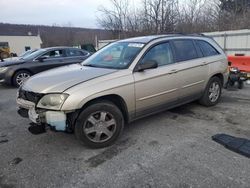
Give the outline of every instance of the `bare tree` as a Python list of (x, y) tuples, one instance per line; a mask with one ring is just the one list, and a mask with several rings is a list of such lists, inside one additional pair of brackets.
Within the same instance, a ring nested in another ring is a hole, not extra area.
[(245, 28), (249, 27), (250, 23), (249, 16), (250, 18), (250, 0), (175, 0), (141, 0), (141, 4), (140, 8), (131, 7), (131, 1), (127, 0), (110, 0), (112, 8), (103, 7), (99, 8), (102, 15), (98, 20), (99, 24), (105, 29), (113, 31), (114, 35), (121, 37), (141, 35), (142, 34), (157, 34), (173, 32), (192, 33), (220, 30)]
[(119, 37), (126, 35), (125, 31), (128, 31), (128, 23), (132, 23), (132, 18), (130, 18), (128, 17), (129, 5), (129, 1), (127, 0), (110, 0), (112, 7), (113, 8), (109, 9), (103, 6), (99, 8), (99, 10), (101, 13), (101, 17), (98, 18), (98, 23), (104, 28), (113, 31), (113, 34), (116, 35), (118, 34)]
[(177, 19), (176, 20), (178, 13), (178, 0), (143, 0), (143, 9), (141, 14), (142, 18), (142, 26), (143, 24), (142, 30), (147, 33), (153, 33), (157, 34), (167, 32), (174, 32)]
[(250, 20), (249, 21), (250, 13), (250, 0), (229, 0), (231, 1), (225, 0), (218, 0), (220, 9), (219, 16), (218, 20), (220, 24), (220, 28), (221, 30), (236, 29), (242, 29), (249, 28)]

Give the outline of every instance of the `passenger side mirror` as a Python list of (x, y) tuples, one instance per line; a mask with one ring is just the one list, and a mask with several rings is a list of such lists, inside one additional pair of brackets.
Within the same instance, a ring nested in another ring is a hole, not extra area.
[(138, 65), (136, 69), (136, 71), (141, 72), (148, 69), (154, 69), (158, 67), (158, 63), (157, 62), (153, 60), (149, 60), (149, 61), (144, 62), (146, 63), (140, 64)]
[(39, 62), (43, 62), (47, 57), (43, 56), (42, 57), (38, 57), (37, 59)]

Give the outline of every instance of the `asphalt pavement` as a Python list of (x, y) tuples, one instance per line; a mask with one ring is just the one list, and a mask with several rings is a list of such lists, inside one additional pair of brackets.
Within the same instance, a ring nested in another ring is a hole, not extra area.
[(195, 102), (139, 120), (125, 127), (124, 133), (114, 146), (102, 149), (89, 149), (79, 144), (73, 134), (49, 132), (39, 135), (33, 135), (27, 131), (30, 121), (19, 116), (16, 112), (16, 105), (15, 100), (16, 92), (15, 88), (0, 85), (0, 188), (25, 187), (29, 188), (60, 187), (66, 188), (75, 187), (104, 187), (111, 188), (164, 187), (188, 188), (195, 187), (230, 187), (235, 188), (250, 187), (250, 159), (227, 149), (212, 140), (211, 136), (220, 133), (224, 133), (234, 136), (250, 139), (250, 86), (246, 86), (243, 90), (232, 88), (223, 91), (221, 102), (216, 106), (208, 108), (201, 106)]

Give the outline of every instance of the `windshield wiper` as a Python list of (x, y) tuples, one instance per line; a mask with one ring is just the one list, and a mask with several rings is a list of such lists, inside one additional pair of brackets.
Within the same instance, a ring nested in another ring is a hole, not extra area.
[(98, 68), (100, 67), (92, 64), (83, 64), (83, 66), (94, 67), (98, 67)]
[(98, 68), (111, 69), (118, 69), (118, 68), (106, 66), (99, 66), (101, 65), (97, 66), (99, 65), (87, 64), (82, 65), (85, 66), (86, 66)]

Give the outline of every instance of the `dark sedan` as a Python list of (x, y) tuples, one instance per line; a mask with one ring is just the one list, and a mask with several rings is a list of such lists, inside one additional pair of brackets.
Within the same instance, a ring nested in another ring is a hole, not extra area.
[(89, 52), (77, 48), (61, 47), (55, 47), (51, 48), (40, 49), (34, 52), (29, 55), (17, 60), (13, 61), (1, 62), (0, 65), (0, 83), (4, 83), (9, 85), (13, 85), (18, 87), (28, 78), (33, 75), (43, 71), (57, 67), (81, 62), (91, 55)]

